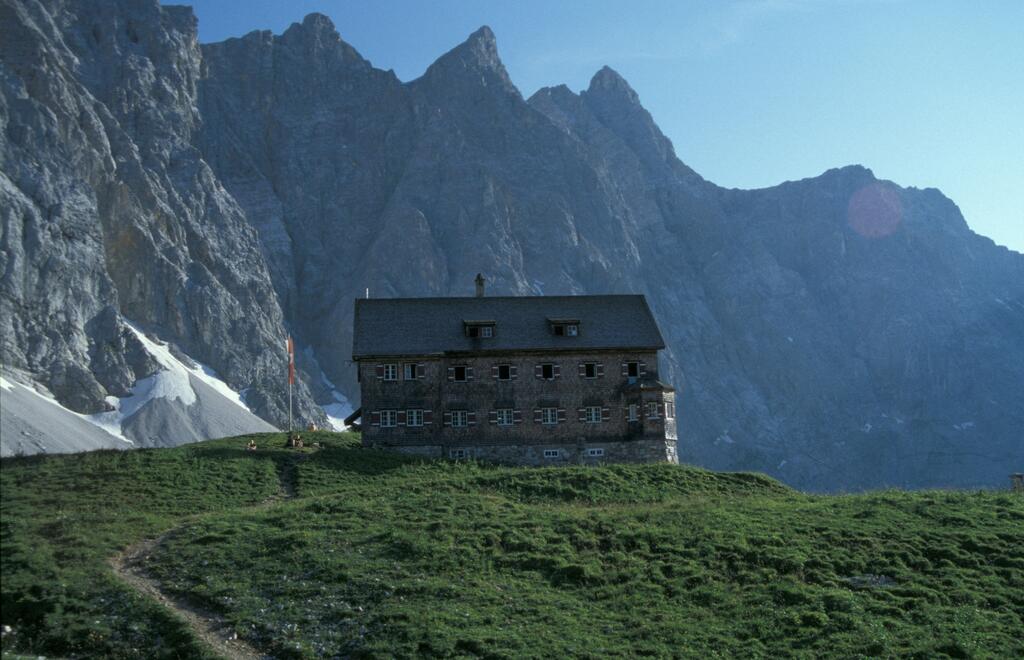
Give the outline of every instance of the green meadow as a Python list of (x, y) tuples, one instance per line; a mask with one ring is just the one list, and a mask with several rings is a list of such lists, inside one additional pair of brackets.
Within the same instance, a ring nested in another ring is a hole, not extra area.
[(108, 560), (142, 539), (160, 538), (144, 567), (165, 592), (222, 616), (242, 640), (274, 657), (736, 657), (815, 656), (1024, 657), (1024, 497), (1006, 492), (884, 492), (839, 496), (804, 495), (761, 475), (716, 473), (691, 467), (622, 465), (534, 469), (420, 460), (359, 448), (357, 435), (307, 433), (321, 448), (285, 449), (283, 435), (256, 435), (259, 451), (244, 451), (248, 436), (169, 449), (3, 459), (2, 466), (2, 613), (4, 654), (124, 657), (211, 657), (215, 655), (178, 615), (119, 580)]

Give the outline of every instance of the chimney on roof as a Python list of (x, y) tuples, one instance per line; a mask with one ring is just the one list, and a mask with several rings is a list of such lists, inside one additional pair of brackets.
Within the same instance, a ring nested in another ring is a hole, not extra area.
[(478, 273), (475, 278), (476, 292), (476, 297), (484, 297), (485, 287), (485, 280), (481, 273)]

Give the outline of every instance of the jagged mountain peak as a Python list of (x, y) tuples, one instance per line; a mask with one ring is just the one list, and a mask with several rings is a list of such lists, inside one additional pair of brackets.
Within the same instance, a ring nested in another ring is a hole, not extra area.
[(322, 30), (332, 32), (336, 32), (336, 28), (333, 22), (327, 15), (317, 12), (311, 12), (303, 18), (302, 26), (308, 29)]
[(307, 15), (301, 23), (294, 23), (282, 33), (279, 39), (282, 44), (299, 48), (307, 52), (315, 54), (323, 51), (340, 53), (342, 60), (349, 63), (369, 66), (368, 62), (360, 55), (356, 49), (342, 39), (333, 22), (329, 17), (323, 14), (314, 12)]
[(611, 98), (617, 98), (639, 106), (639, 98), (637, 94), (625, 79), (616, 71), (605, 64), (593, 77), (586, 92), (587, 94)]
[(554, 86), (543, 87), (539, 89), (530, 97), (529, 102), (532, 103), (543, 98), (564, 99), (578, 99), (578, 95), (571, 90), (566, 84), (559, 84)]
[(442, 79), (449, 80), (466, 79), (487, 86), (496, 86), (508, 92), (519, 95), (518, 89), (513, 84), (498, 54), (497, 43), (494, 33), (488, 26), (484, 25), (471, 34), (466, 40), (437, 59), (416, 83), (425, 82), (431, 83)]

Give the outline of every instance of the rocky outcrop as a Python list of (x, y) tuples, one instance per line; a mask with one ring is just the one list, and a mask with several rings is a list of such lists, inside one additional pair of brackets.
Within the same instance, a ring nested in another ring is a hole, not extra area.
[[(5, 3), (0, 10), (5, 34), (0, 50), (4, 73), (0, 98), (3, 240), (0, 258), (4, 364), (29, 371), (73, 411), (91, 414), (105, 409), (107, 397), (127, 397), (133, 384), (158, 369), (123, 325), (124, 318), (155, 331), (191, 356), (214, 367), (237, 390), (249, 390), (248, 404), (262, 416), (279, 422), (286, 417), (286, 404), (280, 383), (286, 366), (282, 340), (287, 334), (255, 232), (232, 197), (222, 187), (194, 144), (200, 120), (196, 103), (201, 57), (191, 10), (146, 2)], [(298, 396), (303, 416), (320, 416), (303, 387)]]
[(91, 413), (110, 395), (122, 396), (156, 367), (122, 321), (134, 321), (215, 370), (266, 420), (283, 421), (280, 337), (290, 330), (300, 342), (300, 417), (318, 417), (313, 401), (359, 394), (350, 360), (352, 299), (364, 295), (469, 295), (476, 271), (488, 274), (490, 292), (511, 294), (637, 292), (646, 294), (669, 344), (663, 367), (679, 389), (681, 459), (717, 468), (764, 470), (797, 486), (826, 490), (884, 486), (973, 486), (1002, 483), (1008, 465), (1024, 463), (1024, 346), (1024, 257), (971, 232), (955, 205), (935, 190), (904, 189), (856, 166), (758, 191), (727, 190), (706, 181), (681, 161), (627, 82), (607, 66), (578, 94), (561, 85), (524, 99), (503, 68), (492, 31), (483, 27), (408, 84), (374, 67), (343, 41), (327, 18), (313, 13), (278, 36), (262, 32), (199, 47), (190, 12), (142, 0), (103, 3), (75, 0), (52, 6), (26, 2), (3, 4), (2, 81), (2, 287), (4, 359), (47, 385), (66, 406)]

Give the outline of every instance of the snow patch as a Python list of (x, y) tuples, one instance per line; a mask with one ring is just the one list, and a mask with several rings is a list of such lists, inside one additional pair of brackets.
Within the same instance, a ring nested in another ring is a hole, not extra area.
[(344, 431), (347, 427), (344, 421), (353, 411), (351, 404), (346, 401), (342, 404), (341, 402), (322, 405), (322, 408), (335, 431)]
[(961, 431), (967, 430), (971, 429), (975, 427), (975, 421), (967, 421), (959, 424), (953, 425), (954, 430)]
[(861, 431), (864, 433), (870, 433), (873, 427), (871, 423), (866, 423), (861, 427)]
[[(347, 427), (344, 421), (353, 412), (354, 408), (347, 398), (336, 389), (332, 389), (330, 392), (334, 402), (321, 406), (327, 416), (329, 421), (336, 431), (344, 431)], [(325, 376), (324, 380), (329, 383)]]
[[(353, 406), (321, 369), (320, 372), (320, 379), (334, 401), (321, 406), (321, 407), (335, 431), (343, 431), (348, 428), (344, 421), (354, 410)], [(307, 348), (306, 352), (313, 356), (314, 361), (318, 364), (311, 348)]]
[[(113, 429), (109, 428), (105, 425), (98, 424), (95, 419), (96, 415), (85, 415), (74, 411), (67, 408), (58, 402), (55, 397), (45, 394), (34, 387), (28, 386), (18, 382), (12, 383), (4, 379), (0, 375), (0, 387), (6, 390), (11, 391), (14, 385), (16, 385), (39, 398), (69, 414), (100, 427), (103, 430), (130, 445), (134, 445), (134, 442), (121, 434), (120, 427)], [(41, 449), (46, 449), (40, 442), (38, 445)]]
[[(129, 326), (151, 354), (168, 370), (182, 370), (208, 385), (220, 394), (247, 412), (255, 414), (245, 403), (243, 393), (236, 391), (225, 382), (214, 369), (196, 360), (190, 358), (196, 366), (192, 367), (178, 360), (163, 343), (158, 344), (150, 340), (139, 330), (130, 324)], [(192, 391), (194, 401), (194, 391), (189, 384), (188, 390)]]
[(172, 354), (165, 342), (151, 339), (132, 323), (125, 321), (126, 325), (135, 335), (161, 367), (157, 373), (139, 380), (133, 385), (131, 395), (123, 398), (107, 397), (107, 402), (113, 409), (109, 411), (88, 416), (87, 420), (111, 434), (128, 441), (121, 431), (125, 422), (152, 400), (161, 398), (180, 401), (186, 407), (196, 403), (197, 397), (188, 377), (193, 376), (211, 387), (220, 394), (246, 411), (252, 412), (245, 404), (241, 395), (225, 383), (212, 368), (195, 361), (195, 367), (187, 365)]

